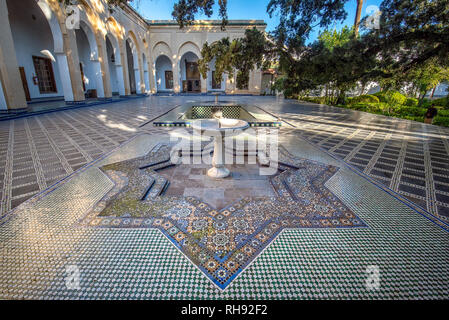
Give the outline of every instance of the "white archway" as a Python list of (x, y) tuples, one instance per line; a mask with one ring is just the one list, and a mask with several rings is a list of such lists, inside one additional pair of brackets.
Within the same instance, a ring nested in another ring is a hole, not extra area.
[(56, 15), (45, 0), (36, 1), (32, 0), (15, 1), (13, 0), (6, 0), (9, 14), (9, 20), (13, 37), (16, 56), (19, 68), (23, 71), (24, 76), (22, 81), (26, 95), (33, 99), (64, 96), (65, 101), (70, 102), (74, 102), (74, 97), (68, 64), (67, 57), (64, 51), (64, 46), (63, 35)]
[(117, 39), (110, 33), (108, 33), (105, 38), (106, 47), (106, 51), (110, 73), (111, 89), (113, 93), (116, 92), (121, 96), (125, 96), (125, 88), (123, 74), (123, 67), (122, 65), (120, 48)]
[(90, 90), (96, 90), (98, 98), (105, 98), (103, 79), (102, 77), (101, 64), (98, 57), (98, 47), (95, 35), (86, 17), (82, 17), (86, 14), (84, 12), (81, 14), (80, 29), (75, 30), (81, 74), (82, 75), (83, 87), (85, 93)]
[[(178, 58), (178, 62), (179, 78), (180, 88), (182, 92), (205, 92), (207, 87), (207, 83), (205, 79), (199, 74), (197, 62), (200, 57), (201, 59), (201, 51), (198, 45), (191, 41), (187, 41), (179, 47), (177, 56)], [(188, 68), (191, 68), (190, 72), (186, 72)]]
[(172, 92), (174, 89), (173, 68), (173, 64), (170, 58), (166, 55), (161, 55), (156, 58), (155, 65), (155, 78), (156, 88), (157, 92)]
[(179, 61), (180, 79), (181, 88), (182, 92), (199, 93), (201, 92), (201, 76), (198, 69), (198, 63), (199, 57), (194, 52), (188, 51), (181, 56)]
[(139, 65), (139, 52), (134, 34), (130, 31), (127, 38), (125, 42), (126, 50), (127, 53), (129, 77), (130, 89), (131, 93), (135, 93), (139, 94), (143, 92), (141, 92), (141, 79)]

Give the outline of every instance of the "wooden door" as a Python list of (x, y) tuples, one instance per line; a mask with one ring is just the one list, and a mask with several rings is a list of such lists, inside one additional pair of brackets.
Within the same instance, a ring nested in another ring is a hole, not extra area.
[(26, 100), (27, 101), (31, 101), (31, 99), (29, 89), (27, 82), (25, 71), (24, 67), (19, 67), (19, 69), (23, 86), (24, 92), (25, 92)]
[(80, 65), (81, 81), (82, 79), (83, 90), (85, 93), (86, 89), (84, 79), (84, 74), (83, 67), (82, 63), (78, 64)]

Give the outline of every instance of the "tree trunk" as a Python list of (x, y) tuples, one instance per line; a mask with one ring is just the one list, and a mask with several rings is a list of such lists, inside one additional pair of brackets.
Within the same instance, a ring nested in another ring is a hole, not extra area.
[(358, 35), (359, 25), (360, 23), (361, 13), (363, 5), (363, 0), (357, 0), (357, 6), (355, 19), (354, 26), (354, 34), (356, 38)]
[(434, 93), (436, 89), (437, 85), (433, 87), (430, 97), (430, 99), (432, 99), (434, 95)]

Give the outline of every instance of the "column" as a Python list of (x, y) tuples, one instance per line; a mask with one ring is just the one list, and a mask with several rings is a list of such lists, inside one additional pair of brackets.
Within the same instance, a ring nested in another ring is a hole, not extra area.
[(65, 54), (61, 53), (57, 53), (55, 54), (56, 62), (57, 62), (64, 95), (64, 100), (69, 103), (75, 101), (74, 97), (74, 93), (72, 89), (72, 85), (71, 74), (69, 70), (68, 62), (67, 57)]
[(25, 95), (19, 71), (12, 34), (10, 26), (6, 0), (0, 0), (0, 80), (3, 98), (0, 101), (3, 109), (5, 105), (9, 109), (19, 109), (26, 108), (27, 106)]
[(103, 75), (100, 61), (98, 60), (91, 60), (95, 74), (95, 78), (97, 91), (97, 97), (101, 99), (101, 98), (105, 98), (105, 94), (103, 80)]
[[(74, 30), (67, 30), (67, 33), (63, 35), (64, 47), (64, 52), (55, 52), (57, 58), (61, 80), (63, 83), (65, 101), (69, 103), (76, 103), (84, 101), (85, 97), (82, 84), (79, 63), (78, 51), (75, 32)], [(67, 81), (67, 75), (68, 75), (71, 82)]]
[(116, 66), (115, 64), (116, 75), (118, 83), (119, 93), (120, 96), (125, 96), (126, 94), (124, 78), (124, 73), (123, 68), (121, 64), (117, 64)]
[(104, 98), (111, 98), (112, 96), (112, 91), (110, 73), (109, 62), (108, 58), (107, 53), (105, 38), (98, 36), (100, 37), (97, 37), (99, 61), (100, 63), (101, 75), (104, 93)]
[(174, 89), (175, 94), (176, 93), (180, 93), (181, 89), (180, 85), (180, 72), (179, 63), (177, 60), (173, 63), (172, 67), (173, 71)]
[(141, 83), (141, 76), (139, 68), (138, 67), (134, 69), (135, 78), (136, 86), (136, 92), (137, 94), (141, 94), (142, 92)]
[(131, 93), (129, 76), (128, 69), (128, 60), (126, 46), (126, 40), (122, 40), (119, 45), (120, 45), (121, 56), (122, 66), (123, 76), (123, 80), (125, 91), (125, 95), (130, 95)]
[(202, 74), (200, 77), (201, 83), (201, 92), (203, 93), (207, 93), (207, 79), (203, 78)]

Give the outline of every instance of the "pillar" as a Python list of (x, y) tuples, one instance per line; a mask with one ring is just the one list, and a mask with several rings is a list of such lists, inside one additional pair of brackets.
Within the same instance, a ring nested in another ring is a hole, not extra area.
[(13, 109), (21, 109), (27, 107), (26, 99), (19, 71), (11, 29), (9, 19), (6, 0), (0, 0), (0, 79), (2, 94), (3, 98), (0, 97), (0, 101), (2, 108)]
[[(67, 33), (63, 35), (64, 47), (64, 53), (55, 52), (57, 59), (61, 76), (63, 83), (64, 94), (66, 102), (81, 102), (85, 100), (85, 97), (82, 84), (79, 63), (78, 49), (77, 47), (75, 31), (73, 30), (67, 30)], [(67, 81), (67, 73), (70, 78), (70, 87)], [(71, 90), (72, 94), (69, 94)]]
[(98, 48), (98, 59), (100, 64), (101, 76), (104, 93), (104, 97), (107, 98), (111, 98), (112, 96), (112, 91), (110, 73), (109, 62), (107, 54), (106, 43), (104, 38), (100, 37), (95, 37), (97, 38)]
[(176, 62), (172, 64), (173, 76), (174, 86), (173, 84), (174, 91), (175, 93), (179, 93), (181, 92), (180, 73), (179, 63), (177, 60)]

